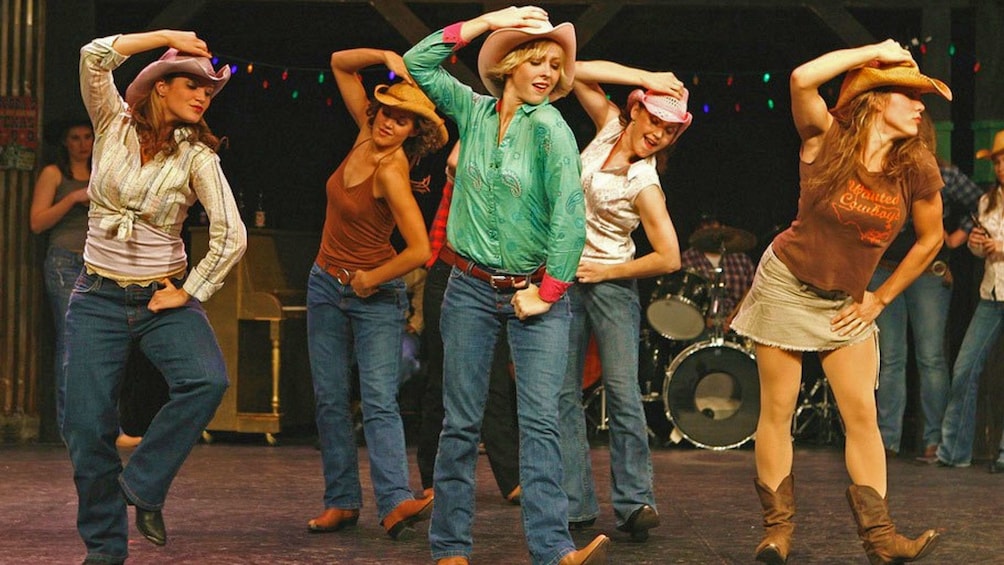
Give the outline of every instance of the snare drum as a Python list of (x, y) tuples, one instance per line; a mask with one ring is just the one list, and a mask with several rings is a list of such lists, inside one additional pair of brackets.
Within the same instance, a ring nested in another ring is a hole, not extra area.
[(646, 316), (650, 325), (665, 338), (673, 340), (691, 340), (697, 338), (705, 329), (705, 317), (710, 301), (710, 286), (707, 279), (691, 271), (679, 271), (660, 278), (646, 311)]
[(760, 409), (759, 377), (754, 354), (745, 343), (735, 343), (719, 339), (695, 343), (684, 350), (675, 358), (666, 371), (663, 398), (667, 417), (684, 438), (697, 446), (714, 450), (722, 450), (738, 447), (754, 436)]

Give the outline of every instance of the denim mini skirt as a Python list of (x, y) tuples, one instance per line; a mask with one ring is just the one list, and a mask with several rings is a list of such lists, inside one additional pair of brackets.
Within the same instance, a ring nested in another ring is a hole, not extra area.
[(815, 290), (795, 277), (769, 246), (764, 253), (758, 265), (753, 283), (731, 325), (735, 332), (757, 343), (792, 351), (829, 351), (857, 343), (869, 338), (875, 340), (877, 348), (877, 325), (873, 322), (860, 333), (850, 336), (843, 336), (831, 330), (831, 319), (854, 300), (848, 296), (822, 296), (818, 294), (834, 294)]

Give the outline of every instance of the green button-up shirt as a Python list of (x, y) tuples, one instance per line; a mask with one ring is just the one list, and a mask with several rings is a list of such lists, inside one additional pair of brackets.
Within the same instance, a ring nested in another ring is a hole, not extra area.
[(572, 283), (585, 241), (584, 199), (580, 181), (580, 165), (575, 138), (558, 110), (547, 101), (537, 105), (524, 104), (517, 111), (502, 140), (498, 143), (500, 123), (497, 98), (476, 93), (439, 66), (452, 52), (456, 44), (445, 42), (442, 29), (424, 39), (405, 54), (404, 59), (409, 73), (441, 111), (457, 122), (461, 145), (454, 192), (447, 229), (447, 240), (457, 252), (480, 264), (511, 273), (528, 273), (545, 263), (548, 275), (560, 281)]

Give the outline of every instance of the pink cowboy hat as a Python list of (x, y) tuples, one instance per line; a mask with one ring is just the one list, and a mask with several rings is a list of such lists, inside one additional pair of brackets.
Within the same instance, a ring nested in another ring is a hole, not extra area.
[(127, 88), (125, 96), (126, 103), (131, 107), (141, 98), (150, 92), (157, 80), (167, 75), (181, 74), (194, 76), (212, 83), (214, 87), (214, 97), (223, 89), (230, 77), (230, 67), (224, 64), (218, 71), (214, 71), (210, 58), (180, 53), (177, 49), (170, 48), (157, 60), (146, 66), (137, 76)]
[(674, 139), (674, 143), (691, 124), (693, 116), (687, 109), (687, 104), (689, 97), (689, 91), (684, 87), (682, 100), (669, 95), (650, 90), (644, 91), (637, 89), (630, 94), (628, 100), (628, 109), (633, 108), (635, 104), (641, 103), (649, 113), (664, 122), (681, 124)]

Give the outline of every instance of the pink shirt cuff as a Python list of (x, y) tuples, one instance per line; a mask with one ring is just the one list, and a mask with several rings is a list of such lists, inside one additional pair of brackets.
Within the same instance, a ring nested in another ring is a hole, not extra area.
[(443, 43), (454, 43), (453, 51), (457, 51), (466, 46), (469, 42), (464, 41), (460, 33), (464, 21), (455, 23), (448, 26), (443, 29)]
[(559, 300), (562, 296), (574, 283), (561, 281), (550, 276), (549, 274), (545, 273), (539, 289), (539, 295), (541, 299), (549, 303), (553, 303)]

